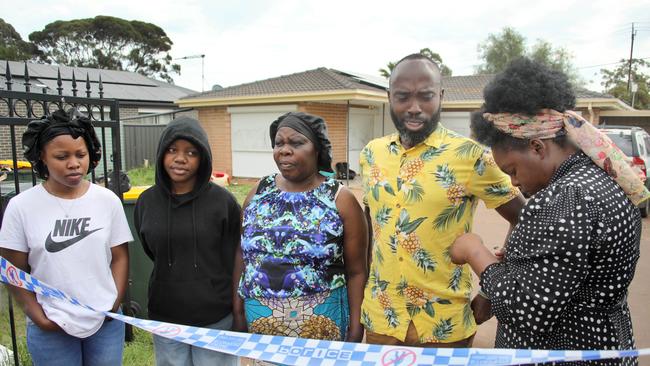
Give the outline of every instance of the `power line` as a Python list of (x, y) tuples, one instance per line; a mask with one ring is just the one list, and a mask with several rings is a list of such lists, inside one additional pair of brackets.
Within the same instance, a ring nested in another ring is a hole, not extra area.
[[(615, 62), (600, 64), (587, 66), (575, 67), (578, 69), (582, 69), (598, 67), (611, 65), (624, 63), (629, 61), (617, 61), (619, 62)], [(650, 57), (646, 57), (642, 58), (636, 58), (638, 59), (645, 60), (650, 59)]]

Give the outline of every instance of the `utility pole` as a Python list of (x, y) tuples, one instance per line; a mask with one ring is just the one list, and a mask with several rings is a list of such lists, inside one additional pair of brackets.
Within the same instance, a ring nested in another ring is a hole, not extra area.
[(629, 61), (628, 71), (627, 90), (630, 91), (631, 85), (631, 72), (633, 56), (634, 39), (635, 39), (636, 32), (634, 28), (634, 22), (632, 23), (631, 34), (631, 45)]
[(204, 86), (204, 64), (205, 54), (201, 54), (197, 55), (194, 55), (177, 58), (174, 60), (191, 59), (201, 58), (202, 66), (202, 91), (203, 93), (205, 91)]

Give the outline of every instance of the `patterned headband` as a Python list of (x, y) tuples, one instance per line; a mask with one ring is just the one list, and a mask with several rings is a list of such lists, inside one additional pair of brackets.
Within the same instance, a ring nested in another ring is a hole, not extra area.
[(642, 179), (643, 173), (631, 166), (630, 159), (612, 142), (610, 138), (574, 111), (567, 110), (563, 113), (552, 109), (543, 109), (535, 115), (527, 115), (514, 113), (483, 113), (484, 120), (491, 121), (497, 129), (513, 137), (523, 139), (547, 139), (566, 134), (570, 140), (615, 180), (634, 204), (639, 204), (650, 197), (650, 193), (646, 188)]

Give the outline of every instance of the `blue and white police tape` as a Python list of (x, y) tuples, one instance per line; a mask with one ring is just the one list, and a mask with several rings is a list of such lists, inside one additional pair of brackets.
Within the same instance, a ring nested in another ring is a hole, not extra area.
[[(102, 312), (108, 316), (133, 325), (157, 335), (195, 346), (234, 355), (289, 365), (337, 366), (341, 365), (358, 366), (382, 365), (388, 366), (435, 365), (471, 365), (500, 366), (550, 362), (592, 360), (650, 355), (650, 348), (635, 350), (526, 350), (504, 349), (454, 348), (423, 348), (375, 345), (252, 334), (195, 327), (141, 319), (108, 312)], [(0, 281), (43, 295), (65, 300), (82, 307), (96, 311), (91, 307), (55, 288), (49, 286), (14, 266), (4, 258), (0, 256)]]

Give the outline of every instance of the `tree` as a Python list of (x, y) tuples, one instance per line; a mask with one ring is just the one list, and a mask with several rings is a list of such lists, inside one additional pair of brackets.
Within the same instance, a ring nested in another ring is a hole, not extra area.
[[(441, 56), (437, 53), (433, 52), (428, 48), (424, 48), (419, 51), (420, 55), (421, 54), (428, 57), (438, 64), (442, 76), (452, 76), (452, 70), (448, 66), (444, 65)], [(389, 78), (397, 62), (388, 62), (387, 67), (379, 69), (379, 73), (386, 78)]]
[(534, 60), (545, 64), (552, 69), (565, 73), (574, 84), (581, 84), (582, 82), (576, 69), (572, 63), (572, 55), (564, 48), (553, 48), (550, 42), (544, 40), (538, 39), (536, 44), (532, 48), (528, 56)]
[(7, 23), (0, 17), (0, 59), (12, 61), (23, 61), (32, 59), (38, 56), (38, 49), (33, 43), (25, 42), (20, 35), (11, 24)]
[[(603, 79), (602, 83), (606, 92), (630, 104), (632, 100), (632, 92), (628, 89), (627, 80), (630, 63), (628, 59), (622, 59), (616, 68), (612, 70), (602, 69)], [(642, 71), (649, 69), (650, 63), (644, 59), (632, 58), (631, 80), (637, 84), (638, 89), (635, 96), (634, 108), (641, 109), (650, 109), (650, 92), (648, 84), (650, 81), (650, 74)]]
[(49, 63), (64, 64), (70, 66), (132, 71), (150, 77), (162, 79), (168, 82), (173, 82), (172, 73), (180, 73), (180, 65), (172, 63), (172, 58), (169, 52), (173, 43), (162, 29), (154, 24), (137, 21), (129, 21), (119, 18), (107, 16), (96, 16), (95, 18), (79, 19), (67, 21), (56, 21), (45, 26), (43, 30), (31, 33), (28, 38), (42, 51), (41, 60)]
[(518, 58), (525, 56), (542, 63), (555, 70), (563, 72), (569, 77), (570, 81), (576, 85), (582, 84), (577, 71), (572, 63), (572, 56), (570, 52), (564, 48), (554, 48), (551, 43), (545, 40), (538, 39), (531, 49), (527, 51), (526, 41), (525, 37), (512, 28), (506, 26), (499, 35), (490, 34), (486, 40), (478, 45), (479, 57), (485, 62), (477, 67), (477, 74), (489, 74), (501, 72), (507, 67), (510, 62)]
[(525, 46), (525, 38), (511, 27), (505, 27), (499, 35), (489, 34), (487, 40), (479, 44), (478, 47), (480, 58), (484, 60), (484, 64), (479, 66), (476, 71), (480, 74), (488, 74), (497, 73), (505, 69), (508, 64), (513, 60), (524, 56), (526, 51)]

